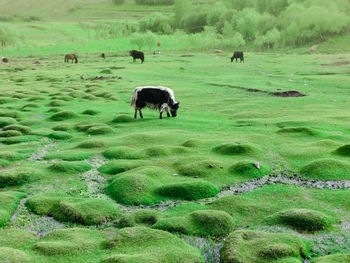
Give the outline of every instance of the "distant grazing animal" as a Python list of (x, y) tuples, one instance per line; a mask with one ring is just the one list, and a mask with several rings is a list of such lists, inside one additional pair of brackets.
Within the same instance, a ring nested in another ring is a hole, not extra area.
[(102, 52), (101, 56), (104, 60), (105, 58), (105, 54), (103, 53)]
[(132, 50), (130, 52), (129, 50), (129, 55), (133, 57), (133, 59), (134, 63), (136, 59), (140, 59), (142, 64), (144, 61), (144, 53), (142, 51)]
[(9, 59), (5, 57), (2, 57), (1, 60), (2, 62), (7, 63), (9, 62)]
[(237, 59), (240, 59), (240, 63), (241, 62), (243, 61), (244, 63), (244, 55), (242, 51), (235, 51), (232, 57), (231, 58), (231, 64), (235, 58), (237, 63)]
[(135, 88), (132, 97), (131, 101), (131, 105), (135, 110), (134, 118), (137, 119), (137, 110), (141, 118), (143, 118), (142, 112), (141, 110), (146, 106), (151, 109), (159, 110), (160, 114), (160, 119), (162, 119), (162, 115), (163, 111), (166, 111), (168, 117), (170, 117), (169, 108), (171, 113), (172, 118), (177, 116), (177, 111), (179, 107), (179, 102), (176, 102), (173, 91), (169, 88), (165, 87), (146, 86), (144, 87), (139, 87)]
[(75, 63), (78, 63), (78, 60), (76, 55), (74, 54), (68, 54), (66, 55), (65, 56), (65, 62), (68, 63), (69, 63), (69, 60), (73, 61), (72, 62), (72, 64), (74, 59)]

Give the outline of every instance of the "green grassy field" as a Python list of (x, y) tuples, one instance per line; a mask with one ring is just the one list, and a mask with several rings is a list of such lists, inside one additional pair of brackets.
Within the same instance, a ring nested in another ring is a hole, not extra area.
[[(15, 19), (4, 23), (17, 32), (22, 41), (15, 47), (6, 47), (5, 52), (11, 63), (0, 63), (0, 262), (68, 263), (73, 262), (162, 263), (193, 262), (296, 263), (349, 262), (350, 252), (350, 74), (349, 35), (338, 36), (318, 45), (318, 52), (308, 55), (306, 47), (262, 53), (246, 50), (244, 63), (230, 63), (231, 50), (218, 53), (199, 45), (200, 41), (193, 35), (183, 42), (175, 36), (156, 36), (162, 43), (160, 56), (145, 48), (145, 63), (133, 62), (126, 52), (133, 48), (129, 37), (100, 39), (84, 30), (78, 23), (110, 23), (127, 19), (132, 23), (149, 12), (171, 13), (172, 6), (137, 6), (131, 1), (117, 7), (105, 0), (69, 1), (0, 2), (1, 17), (10, 16)], [(144, 119), (134, 119), (130, 101), (134, 87), (150, 85), (170, 87), (180, 105), (177, 118), (159, 118), (159, 113), (148, 109), (143, 110)], [(78, 53), (78, 64), (64, 63), (64, 53)], [(25, 12), (18, 14), (14, 11), (27, 3)], [(29, 16), (40, 17), (40, 21), (25, 21)], [(213, 1), (197, 1), (198, 5), (205, 5)], [(101, 52), (106, 52), (106, 59), (99, 58)]]

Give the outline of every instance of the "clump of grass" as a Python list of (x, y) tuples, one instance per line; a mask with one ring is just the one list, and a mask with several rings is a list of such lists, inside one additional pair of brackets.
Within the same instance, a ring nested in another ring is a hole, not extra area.
[(48, 106), (55, 107), (65, 106), (66, 104), (66, 102), (62, 100), (52, 100), (48, 105)]
[(135, 225), (138, 224), (142, 224), (140, 225), (150, 226), (154, 225), (157, 221), (160, 215), (161, 214), (157, 211), (153, 210), (137, 209), (130, 214), (125, 215), (119, 220), (118, 225), (120, 228), (137, 226)]
[(52, 216), (54, 211), (57, 211), (58, 206), (61, 200), (65, 199), (70, 197), (67, 194), (59, 192), (53, 192), (55, 193), (47, 192), (49, 193), (45, 193), (33, 196), (27, 199), (26, 203), (25, 203), (28, 208), (35, 213), (39, 215), (50, 215)]
[(350, 144), (346, 144), (348, 145), (344, 145), (336, 149), (335, 152), (336, 154), (344, 156), (349, 156), (350, 158)]
[(255, 154), (258, 150), (257, 148), (249, 144), (231, 143), (224, 143), (226, 144), (221, 144), (213, 148), (213, 151), (220, 154), (229, 155), (251, 155)]
[(81, 122), (75, 125), (77, 126), (75, 126), (79, 131), (83, 131), (85, 132), (89, 130), (91, 128), (96, 127), (100, 127), (102, 126), (103, 127), (107, 125), (103, 123), (91, 123)]
[(21, 185), (25, 183), (34, 181), (39, 179), (44, 176), (41, 172), (36, 169), (25, 167), (17, 167), (15, 168), (9, 169), (1, 172), (0, 175), (0, 187), (8, 187), (12, 186)]
[(31, 258), (29, 255), (22, 251), (21, 250), (7, 247), (0, 247), (0, 257), (2, 261), (2, 262), (9, 263), (17, 263), (15, 262), (27, 263), (31, 262)]
[(318, 231), (323, 230), (327, 228), (331, 225), (331, 220), (327, 216), (320, 212), (314, 210), (306, 209), (289, 209), (278, 212), (267, 219), (271, 222), (269, 223), (274, 223), (286, 225), (290, 226), (298, 230), (307, 231)]
[(88, 141), (84, 141), (77, 145), (77, 148), (88, 149), (92, 148), (96, 148), (105, 147), (105, 143), (103, 141), (97, 140), (86, 140)]
[(108, 240), (105, 244), (106, 248), (111, 250), (112, 254), (103, 260), (104, 263), (121, 262), (146, 262), (150, 263), (163, 262), (201, 263), (203, 260), (198, 249), (192, 247), (179, 238), (171, 234), (164, 231), (141, 227), (135, 227), (133, 228), (124, 228), (117, 231), (114, 237)]
[(30, 127), (18, 124), (12, 124), (14, 125), (9, 125), (5, 127), (4, 128), (5, 131), (9, 130), (13, 130), (21, 132), (23, 134), (27, 135), (31, 133), (31, 131)]
[(47, 160), (52, 160), (57, 159), (67, 161), (82, 161), (87, 159), (91, 157), (92, 155), (93, 154), (85, 151), (75, 150), (65, 150), (67, 151), (51, 152), (45, 155), (44, 159)]
[(71, 111), (61, 111), (59, 112), (58, 112), (52, 115), (50, 119), (54, 121), (63, 121), (69, 119), (71, 119), (77, 117), (77, 114)]
[(33, 135), (25, 135), (27, 136), (22, 136), (10, 137), (3, 140), (2, 143), (7, 144), (12, 144), (23, 143), (28, 142), (37, 141), (41, 138), (39, 136)]
[(102, 70), (98, 73), (103, 74), (112, 74), (113, 73), (110, 68), (107, 68)]
[(0, 117), (7, 117), (16, 119), (20, 117), (20, 112), (18, 111), (1, 111), (0, 113)]
[(188, 158), (187, 158), (177, 161), (174, 165), (177, 171), (182, 175), (192, 177), (208, 177), (219, 174), (222, 166), (224, 165), (220, 162), (212, 160), (198, 160), (198, 158), (192, 157)]
[(255, 262), (268, 263), (278, 260), (285, 262), (300, 262), (308, 255), (307, 246), (303, 241), (303, 240), (294, 234), (284, 233), (278, 233), (274, 234), (257, 231), (245, 230), (241, 230), (231, 233), (227, 238), (221, 251), (221, 259), (223, 263), (234, 262), (257, 263)]
[(145, 175), (141, 174), (122, 174), (112, 179), (110, 183), (106, 186), (106, 193), (113, 199), (117, 202), (129, 205), (151, 204), (155, 202), (156, 198), (153, 193), (153, 191), (156, 187), (156, 183), (152, 179)]
[(181, 145), (185, 147), (195, 148), (201, 146), (203, 143), (203, 141), (196, 139), (192, 139), (188, 140), (182, 144)]
[(87, 130), (87, 133), (91, 135), (98, 135), (109, 134), (114, 132), (112, 128), (108, 126), (99, 126), (95, 127), (92, 127)]
[(1, 159), (0, 160), (0, 168), (4, 168), (10, 165), (11, 162), (7, 160)]
[(38, 238), (36, 234), (32, 232), (24, 230), (22, 230), (14, 228), (2, 228), (0, 231), (0, 243), (2, 247), (4, 247), (21, 248), (29, 243), (34, 243)]
[(140, 152), (130, 147), (124, 146), (120, 146), (118, 147), (114, 147), (110, 148), (103, 153), (104, 157), (108, 158), (109, 159), (140, 159), (144, 157)]
[(0, 117), (0, 128), (2, 128), (9, 125), (13, 125), (13, 124), (17, 123), (17, 120), (13, 118), (9, 117)]
[(157, 193), (162, 196), (167, 197), (171, 197), (179, 199), (188, 200), (197, 200), (214, 196), (219, 192), (219, 189), (211, 183), (204, 181), (197, 180), (194, 181), (174, 183), (167, 185), (162, 186), (157, 189)]
[(314, 263), (346, 263), (350, 262), (350, 254), (333, 254), (335, 255), (330, 255), (318, 258), (315, 259)]
[(72, 162), (62, 161), (64, 162), (59, 162), (51, 164), (49, 167), (50, 170), (58, 172), (73, 174), (82, 173), (88, 171), (92, 169), (92, 167), (89, 163), (80, 161), (76, 161)]
[(10, 161), (15, 161), (24, 159), (28, 156), (17, 152), (7, 151), (1, 151), (0, 154), (0, 159), (4, 159)]
[(95, 110), (89, 109), (86, 110), (81, 113), (85, 115), (89, 115), (93, 116), (98, 114), (99, 112)]
[(22, 136), (22, 133), (18, 131), (12, 130), (7, 130), (9, 131), (0, 132), (0, 137), (11, 137)]
[(72, 138), (73, 136), (69, 133), (62, 131), (57, 131), (50, 133), (48, 136), (49, 138), (57, 140), (67, 140)]
[(100, 166), (98, 170), (102, 173), (113, 175), (120, 173), (139, 167), (145, 166), (149, 163), (146, 161), (142, 161), (136, 160), (138, 161), (132, 160), (114, 160), (112, 161), (107, 163), (101, 166)]
[(229, 172), (235, 175), (238, 175), (250, 178), (258, 178), (268, 174), (271, 172), (271, 168), (267, 166), (263, 165), (260, 164), (260, 168), (259, 169), (255, 166), (253, 162), (247, 161), (242, 161), (236, 163), (229, 168)]
[(56, 126), (52, 128), (52, 130), (57, 131), (67, 131), (73, 128), (74, 127), (70, 124), (59, 124), (61, 125), (56, 125)]
[(44, 237), (42, 241), (38, 242), (34, 245), (34, 249), (43, 254), (48, 256), (57, 255), (73, 255), (79, 252), (84, 251), (90, 251), (93, 249), (97, 248), (102, 241), (104, 237), (99, 231), (87, 229), (79, 228), (71, 228), (67, 229), (57, 229), (53, 231)]
[(112, 123), (127, 123), (134, 122), (135, 120), (135, 119), (127, 115), (121, 114), (117, 116), (112, 120)]
[(0, 227), (7, 225), (7, 224), (10, 220), (13, 213), (17, 207), (20, 201), (25, 195), (24, 193), (18, 192), (9, 191), (5, 192), (0, 192)]
[(316, 160), (301, 168), (300, 171), (303, 175), (309, 178), (317, 179), (322, 180), (331, 180), (348, 179), (348, 175), (350, 174), (350, 164), (344, 161), (340, 161), (335, 159), (319, 159), (321, 160)]
[(287, 128), (282, 128), (277, 131), (278, 134), (291, 134), (309, 136), (315, 136), (319, 134), (318, 132), (310, 128), (304, 127), (289, 127)]

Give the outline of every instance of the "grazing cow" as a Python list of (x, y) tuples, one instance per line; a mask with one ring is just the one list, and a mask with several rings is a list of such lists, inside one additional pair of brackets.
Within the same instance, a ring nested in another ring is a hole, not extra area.
[(240, 64), (243, 60), (244, 63), (244, 55), (242, 51), (235, 51), (232, 57), (231, 58), (231, 64), (235, 58), (237, 63), (237, 59), (240, 59)]
[(144, 53), (142, 51), (132, 50), (130, 52), (129, 50), (129, 55), (133, 57), (133, 60), (135, 63), (136, 59), (140, 59), (142, 64), (144, 61)]
[(3, 63), (9, 63), (9, 59), (6, 57), (2, 57), (1, 60)]
[(134, 118), (137, 119), (137, 110), (141, 118), (143, 118), (142, 112), (141, 110), (146, 106), (151, 109), (159, 110), (160, 114), (160, 119), (162, 119), (162, 114), (165, 109), (168, 117), (170, 117), (169, 108), (171, 113), (172, 118), (177, 116), (177, 111), (179, 107), (179, 102), (176, 102), (173, 91), (169, 88), (163, 87), (145, 86), (147, 87), (139, 87), (135, 88), (132, 96), (131, 103), (131, 107), (134, 107), (135, 111)]
[(65, 57), (65, 62), (68, 63), (69, 63), (69, 60), (73, 61), (71, 62), (72, 64), (74, 59), (75, 63), (78, 63), (78, 60), (76, 55), (74, 54), (66, 54)]
[(102, 52), (101, 56), (104, 60), (105, 58), (105, 54), (103, 53)]

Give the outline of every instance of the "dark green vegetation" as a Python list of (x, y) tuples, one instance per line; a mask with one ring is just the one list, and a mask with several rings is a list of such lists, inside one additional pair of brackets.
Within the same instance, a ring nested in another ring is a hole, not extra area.
[[(13, 31), (20, 32), (14, 47), (9, 40), (3, 50), (12, 62), (0, 64), (0, 261), (45, 263), (116, 262), (120, 263), (215, 262), (222, 244), (221, 262), (300, 263), (310, 255), (310, 262), (347, 262), (350, 244), (350, 186), (341, 182), (350, 179), (350, 124), (349, 83), (350, 61), (347, 28), (348, 3), (344, 1), (246, 1), (227, 1), (210, 6), (211, 1), (194, 1), (192, 7), (186, 5), (186, 1), (175, 1), (175, 5), (141, 6), (128, 1), (118, 6), (108, 0), (64, 1), (59, 0), (38, 7), (37, 1), (28, 1), (24, 9), (19, 1), (8, 1), (9, 8), (0, 3), (0, 30), (5, 25), (9, 37)], [(160, 85), (172, 88), (181, 104), (177, 117), (160, 120), (157, 112), (144, 109), (144, 119), (134, 120), (129, 97), (136, 86)], [(146, 56), (145, 64), (133, 63), (126, 51), (134, 48), (142, 49)], [(230, 63), (229, 59), (235, 49), (245, 50), (245, 63)], [(78, 53), (79, 64), (63, 63), (64, 53)], [(281, 177), (293, 185), (276, 185), (271, 182)], [(26, 10), (24, 15), (12, 16), (11, 10)], [(181, 27), (187, 32), (202, 31), (192, 35), (180, 31), (170, 34)], [(323, 42), (308, 52), (310, 46), (321, 38)], [(255, 52), (272, 48), (280, 50), (273, 53)], [(323, 183), (318, 180), (341, 180), (334, 182)], [(299, 93), (307, 95), (300, 97), (287, 97)], [(161, 55), (152, 55), (159, 48)], [(330, 189), (319, 189), (327, 184)], [(100, 57), (104, 51), (106, 59)]]

